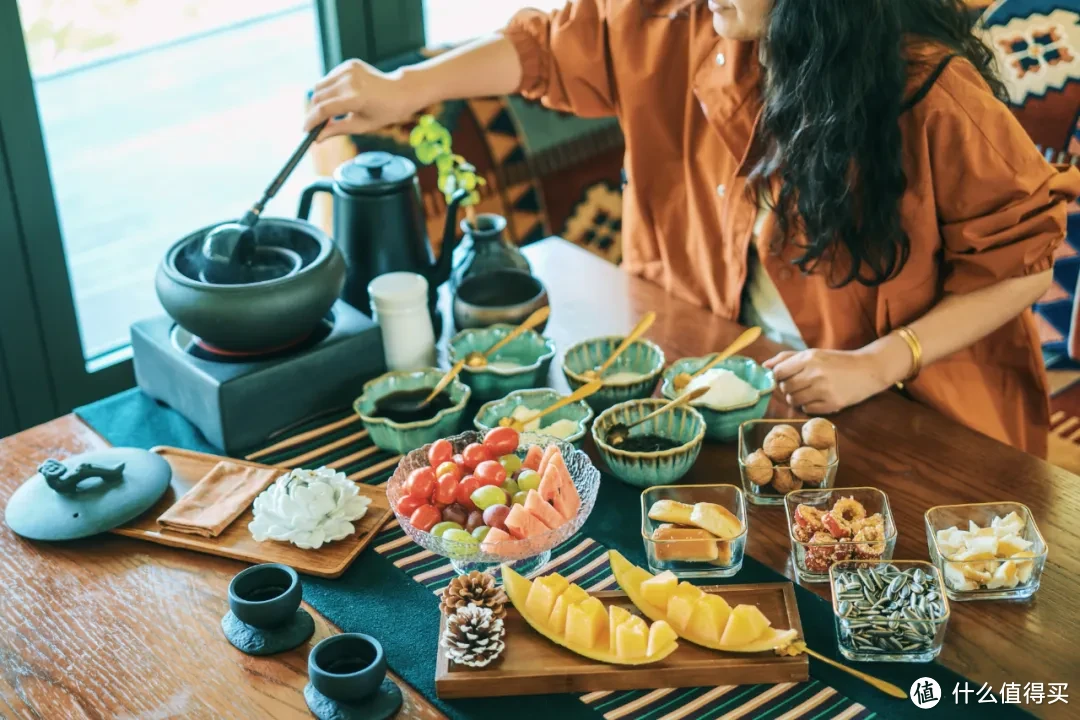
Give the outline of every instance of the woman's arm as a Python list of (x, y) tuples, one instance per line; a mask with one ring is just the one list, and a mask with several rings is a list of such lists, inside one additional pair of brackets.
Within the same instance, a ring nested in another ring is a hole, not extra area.
[[(828, 414), (860, 402), (890, 388), (910, 375), (914, 359), (909, 345), (895, 331), (856, 351), (811, 350), (781, 353), (765, 363), (774, 373), (788, 404), (811, 414)], [(922, 364), (927, 365), (965, 348), (982, 339), (1031, 306), (1048, 288), (1052, 281), (1052, 271), (1046, 271), (1036, 274), (1008, 279), (965, 294), (947, 295), (925, 315), (908, 325), (922, 345)]]

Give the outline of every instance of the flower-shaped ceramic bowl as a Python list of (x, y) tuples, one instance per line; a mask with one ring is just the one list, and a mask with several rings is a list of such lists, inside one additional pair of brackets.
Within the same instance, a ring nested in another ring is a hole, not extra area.
[[(545, 388), (514, 391), (502, 399), (487, 403), (481, 407), (474, 420), (474, 425), (480, 432), (486, 432), (498, 426), (499, 419), (511, 416), (515, 408), (522, 406), (534, 411), (543, 410), (564, 397), (554, 390)], [(569, 420), (577, 424), (577, 430), (562, 440), (580, 448), (594, 414), (592, 408), (584, 401), (578, 401), (549, 414), (540, 420), (542, 427), (529, 430), (537, 434), (546, 434), (543, 429), (560, 420)]]
[(664, 399), (631, 400), (614, 406), (599, 415), (593, 425), (592, 436), (601, 456), (613, 474), (622, 481), (641, 488), (675, 483), (689, 471), (698, 457), (706, 433), (706, 424), (701, 414), (691, 407), (677, 407), (632, 429), (631, 437), (641, 435), (657, 435), (680, 443), (678, 447), (658, 452), (629, 452), (608, 444), (605, 439), (611, 427), (619, 423), (628, 425), (642, 418), (667, 403)]
[[(655, 344), (646, 340), (636, 340), (620, 355), (605, 374), (604, 387), (586, 400), (596, 412), (601, 412), (619, 403), (650, 397), (665, 366), (664, 352)], [(582, 373), (600, 366), (605, 362), (624, 339), (621, 335), (590, 339), (575, 345), (566, 351), (563, 361), (563, 371), (573, 391), (590, 382)], [(633, 380), (623, 381), (607, 379), (625, 371), (641, 376)]]
[[(739, 427), (744, 421), (761, 419), (765, 416), (775, 385), (774, 374), (748, 357), (736, 355), (719, 364), (716, 368), (728, 370), (754, 387), (758, 392), (757, 400), (719, 410), (694, 402), (693, 406), (703, 415), (707, 426), (706, 437), (710, 440), (725, 442), (735, 442), (738, 438)], [(678, 396), (674, 384), (674, 377), (683, 372), (692, 374), (704, 366), (713, 356), (680, 359), (664, 371), (661, 392), (664, 398), (674, 399)]]
[[(504, 541), (482, 551), (478, 545), (448, 540), (416, 528), (397, 509), (399, 501), (405, 493), (405, 483), (412, 470), (429, 466), (426, 446), (408, 453), (401, 461), (387, 484), (387, 497), (400, 525), (412, 540), (428, 551), (449, 558), (456, 572), (462, 575), (473, 570), (490, 571), (502, 563), (508, 564), (521, 574), (527, 576), (536, 572), (549, 562), (552, 548), (563, 542), (580, 529), (593, 510), (600, 485), (600, 473), (593, 465), (586, 454), (570, 445), (547, 436), (522, 433), (517, 456), (524, 458), (528, 448), (534, 445), (544, 448), (553, 444), (559, 447), (580, 499), (580, 508), (576, 517), (556, 528), (525, 539)], [(457, 454), (470, 444), (482, 441), (483, 433), (469, 431), (448, 438)]]
[(440, 438), (458, 432), (461, 426), (466, 406), (471, 396), (470, 388), (456, 379), (445, 389), (453, 405), (440, 411), (430, 419), (416, 422), (400, 423), (372, 415), (379, 400), (395, 392), (434, 388), (444, 374), (444, 370), (429, 368), (421, 370), (389, 372), (364, 384), (362, 395), (354, 401), (353, 408), (360, 417), (374, 444), (384, 451), (403, 454)]
[[(465, 365), (459, 379), (471, 387), (477, 400), (488, 401), (501, 398), (514, 391), (542, 386), (546, 384), (549, 368), (556, 351), (554, 343), (532, 330), (527, 330), (495, 354), (484, 367), (476, 368)], [(485, 352), (512, 331), (514, 326), (507, 324), (499, 324), (487, 328), (467, 329), (454, 336), (449, 342), (449, 355), (451, 365), (463, 359), (472, 351)]]

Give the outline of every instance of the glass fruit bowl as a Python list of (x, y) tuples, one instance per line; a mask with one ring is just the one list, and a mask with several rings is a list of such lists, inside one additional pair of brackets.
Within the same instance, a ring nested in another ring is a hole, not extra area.
[[(504, 563), (526, 577), (536, 572), (549, 562), (552, 548), (565, 541), (581, 528), (595, 505), (600, 483), (600, 472), (593, 465), (586, 454), (571, 445), (548, 436), (522, 432), (516, 456), (523, 459), (530, 446), (545, 448), (550, 445), (558, 446), (580, 499), (580, 507), (576, 516), (558, 527), (526, 538), (503, 541), (482, 549), (480, 545), (446, 539), (413, 526), (408, 518), (397, 511), (398, 502), (405, 494), (405, 482), (412, 471), (429, 466), (428, 445), (408, 453), (401, 461), (387, 484), (387, 496), (399, 523), (407, 535), (420, 546), (435, 554), (449, 558), (457, 574), (465, 574), (474, 570), (490, 571)], [(483, 434), (469, 431), (446, 439), (452, 444), (455, 453), (461, 453), (468, 444), (483, 442)]]

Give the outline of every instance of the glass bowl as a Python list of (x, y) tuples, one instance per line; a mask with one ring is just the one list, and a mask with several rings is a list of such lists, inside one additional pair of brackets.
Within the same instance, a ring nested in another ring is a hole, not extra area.
[[(838, 442), (838, 435), (835, 425), (830, 424), (837, 442), (828, 450), (828, 464), (822, 468), (823, 476), (819, 483), (798, 482), (797, 486), (781, 490), (776, 488), (773, 482), (760, 485), (753, 480), (753, 469), (747, 467), (747, 458), (756, 451), (762, 449), (765, 438), (772, 429), (779, 425), (789, 425), (801, 434), (802, 427), (810, 420), (765, 419), (746, 421), (739, 426), (738, 439), (738, 459), (743, 488), (748, 500), (753, 504), (762, 505), (781, 505), (787, 492), (804, 488), (831, 488), (834, 484), (839, 463)], [(790, 474), (791, 468), (789, 464), (781, 463), (775, 465), (775, 469), (786, 471)]]
[(444, 370), (429, 368), (417, 371), (391, 371), (365, 383), (361, 396), (354, 401), (353, 408), (360, 417), (374, 445), (387, 452), (403, 454), (460, 430), (466, 407), (471, 395), (470, 388), (455, 378), (445, 390), (454, 404), (427, 420), (407, 423), (400, 423), (384, 418), (371, 416), (379, 400), (394, 392), (434, 388), (445, 374)]
[[(784, 502), (796, 573), (799, 580), (808, 583), (828, 582), (830, 567), (837, 562), (854, 559), (889, 560), (893, 557), (898, 534), (887, 496), (877, 488), (867, 487), (812, 489), (792, 491), (785, 496)], [(867, 516), (881, 514), (885, 533), (881, 539), (866, 538), (864, 542), (833, 538), (820, 519), (840, 500), (850, 498), (862, 505)], [(824, 542), (813, 542), (816, 533), (828, 534), (831, 539)], [(804, 514), (798, 510), (799, 506), (812, 508), (815, 512)]]
[[(925, 513), (925, 524), (931, 561), (937, 565), (944, 578), (946, 595), (954, 601), (1027, 599), (1036, 593), (1039, 587), (1048, 552), (1046, 543), (1028, 507), (1017, 502), (990, 502), (934, 507)], [(1021, 533), (1004, 533), (1006, 539), (994, 536), (994, 540), (976, 540), (981, 547), (968, 549), (956, 536), (951, 544), (938, 537), (938, 532), (950, 528), (971, 532), (970, 522), (984, 529), (992, 526), (995, 518), (1005, 518), (1014, 512), (1023, 523)]]
[[(639, 339), (631, 344), (615, 361), (605, 375), (609, 377), (622, 372), (631, 372), (640, 375), (640, 379), (618, 382), (604, 381), (604, 386), (586, 400), (596, 412), (601, 412), (617, 404), (632, 400), (648, 398), (653, 394), (665, 364), (665, 356), (660, 347), (650, 341)], [(590, 381), (582, 373), (601, 366), (625, 338), (621, 336), (609, 336), (587, 340), (571, 347), (566, 351), (563, 361), (563, 372), (572, 390), (576, 390)]]
[[(484, 401), (496, 400), (514, 391), (542, 386), (546, 384), (551, 363), (556, 353), (555, 343), (532, 330), (527, 330), (490, 358), (488, 365), (476, 368), (465, 365), (459, 378), (471, 388), (477, 400)], [(467, 329), (460, 332), (449, 341), (449, 358), (451, 366), (473, 351), (485, 352), (509, 334), (515, 326), (507, 324), (498, 324), (490, 327)], [(504, 362), (511, 364), (505, 368), (498, 365)]]
[[(678, 485), (651, 487), (641, 493), (642, 536), (650, 570), (654, 573), (670, 571), (680, 578), (695, 578), (702, 579), (731, 577), (741, 569), (744, 557), (748, 526), (744, 493), (738, 487), (728, 484), (708, 485)], [(654, 533), (663, 523), (649, 517), (649, 510), (656, 501), (667, 499), (690, 505), (701, 502), (716, 504), (729, 510), (742, 523), (742, 532), (736, 537), (726, 540), (715, 540), (717, 559), (688, 560), (679, 558), (694, 554), (706, 540), (695, 539), (653, 540)]]
[[(566, 396), (551, 389), (542, 389), (520, 390), (511, 393), (504, 398), (484, 404), (480, 409), (474, 419), (474, 425), (480, 432), (486, 432), (497, 426), (500, 419), (510, 416), (516, 407), (521, 406), (537, 411), (547, 408)], [(577, 423), (577, 431), (562, 440), (579, 448), (594, 417), (593, 409), (583, 400), (563, 407), (541, 419), (542, 427), (529, 431), (538, 434), (544, 434), (543, 429), (560, 420), (569, 420)]]
[(845, 658), (858, 662), (930, 662), (940, 654), (950, 616), (949, 601), (944, 595), (941, 572), (930, 562), (909, 560), (881, 561), (853, 560), (835, 563), (830, 569), (829, 577), (833, 592), (833, 607), (840, 651)]
[(613, 406), (599, 415), (592, 427), (592, 436), (599, 453), (613, 475), (625, 483), (642, 488), (675, 483), (689, 472), (699, 455), (705, 434), (705, 422), (701, 415), (691, 407), (679, 406), (632, 429), (631, 436), (651, 434), (668, 438), (681, 444), (669, 450), (650, 452), (631, 452), (606, 443), (608, 430), (616, 424), (630, 425), (665, 405), (668, 401), (656, 399), (630, 401)]
[[(401, 527), (414, 542), (432, 553), (449, 558), (456, 572), (461, 575), (476, 570), (489, 572), (505, 562), (525, 577), (536, 572), (549, 562), (552, 548), (566, 540), (579, 530), (593, 510), (599, 489), (600, 473), (592, 464), (587, 455), (569, 444), (544, 435), (524, 433), (520, 437), (520, 445), (516, 454), (523, 459), (529, 447), (535, 445), (544, 448), (553, 444), (559, 447), (580, 498), (581, 505), (577, 516), (559, 527), (529, 538), (498, 543), (492, 551), (481, 550), (477, 545), (447, 540), (414, 527), (397, 509), (398, 502), (404, 494), (405, 481), (413, 470), (429, 466), (427, 455), (428, 446), (414, 450), (404, 457), (387, 483), (388, 500)], [(447, 438), (453, 446), (455, 453), (460, 453), (468, 444), (482, 442), (483, 434), (472, 431)]]
[[(742, 422), (764, 418), (775, 386), (773, 372), (766, 369), (750, 358), (741, 356), (734, 356), (715, 366), (719, 369), (726, 369), (758, 389), (758, 398), (750, 403), (719, 410), (693, 402), (692, 406), (700, 412), (705, 419), (707, 427), (706, 439), (722, 442), (732, 442), (737, 440), (739, 428)], [(661, 393), (664, 398), (674, 399), (678, 396), (674, 384), (674, 377), (683, 372), (691, 374), (703, 367), (714, 356), (681, 358), (664, 371)]]

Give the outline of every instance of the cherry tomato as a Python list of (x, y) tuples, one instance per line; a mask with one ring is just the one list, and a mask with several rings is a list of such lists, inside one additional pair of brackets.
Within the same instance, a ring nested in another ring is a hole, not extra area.
[(452, 461), (460, 467), (466, 468), (466, 464), (463, 456), (460, 452), (452, 457)]
[(505, 468), (498, 462), (493, 460), (489, 460), (479, 464), (475, 471), (475, 475), (479, 480), (482, 485), (487, 485), (500, 486), (506, 481), (507, 475)]
[(493, 456), (490, 450), (483, 445), (478, 443), (474, 443), (467, 446), (463, 452), (465, 467), (470, 470), (475, 470), (482, 462), (493, 460)]
[(519, 434), (513, 427), (499, 427), (490, 431), (485, 437), (483, 442), (484, 446), (490, 450), (493, 456), (499, 457), (513, 453), (517, 450), (520, 438)]
[(426, 504), (426, 499), (422, 498), (417, 498), (410, 495), (405, 495), (399, 499), (396, 509), (399, 514), (406, 517), (410, 517), (415, 510), (422, 505)]
[(434, 442), (430, 447), (428, 451), (428, 460), (432, 468), (437, 467), (451, 460), (454, 454), (452, 445), (449, 440), (441, 439)]
[(455, 492), (459, 484), (458, 478), (450, 474), (444, 474), (437, 479), (434, 492), (432, 498), (435, 504), (440, 505), (448, 505), (454, 502), (455, 498)]
[(472, 475), (468, 475), (460, 481), (455, 492), (455, 501), (460, 504), (470, 511), (477, 509), (470, 497), (473, 491), (480, 487), (482, 483), (478, 478)]
[(425, 500), (429, 499), (434, 491), (436, 479), (434, 470), (430, 468), (419, 468), (411, 472), (405, 483), (405, 490), (408, 495)]
[(441, 520), (441, 513), (439, 509), (432, 505), (426, 504), (417, 508), (410, 517), (410, 523), (415, 527), (425, 532), (429, 531), (433, 526)]
[(455, 480), (460, 481), (463, 475), (463, 471), (461, 467), (456, 464), (452, 461), (448, 461), (441, 464), (436, 468), (435, 473), (438, 479), (447, 474), (454, 476)]

